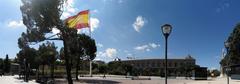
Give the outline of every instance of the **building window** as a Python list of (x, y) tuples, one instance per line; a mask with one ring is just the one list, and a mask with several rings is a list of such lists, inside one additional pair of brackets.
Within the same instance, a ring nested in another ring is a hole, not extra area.
[(154, 64), (155, 66), (153, 67), (158, 67), (157, 63), (158, 64), (156, 61)]
[(172, 63), (170, 62), (168, 63), (169, 67), (172, 67)]
[(177, 63), (175, 62), (174, 66), (177, 67)]

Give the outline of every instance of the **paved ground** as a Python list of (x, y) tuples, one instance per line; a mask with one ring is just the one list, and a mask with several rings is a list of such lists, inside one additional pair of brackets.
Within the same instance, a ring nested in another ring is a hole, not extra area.
[(28, 83), (23, 81), (23, 80), (18, 79), (18, 76), (17, 75), (13, 76), (3, 76), (1, 77), (0, 75), (0, 84), (39, 84), (34, 81), (29, 81)]
[[(125, 78), (125, 76), (110, 76), (112, 77), (108, 77), (105, 79), (102, 77), (82, 77), (81, 76), (80, 81), (75, 81), (75, 83), (73, 84), (120, 84), (118, 83), (123, 84), (165, 84), (165, 82), (164, 78), (156, 77), (151, 77), (151, 80), (132, 80), (129, 78)], [(168, 84), (227, 84), (227, 79), (225, 78), (211, 78), (208, 80), (198, 80), (200, 81), (192, 80), (187, 80), (184, 78), (178, 78), (174, 79), (170, 79), (168, 80)], [(240, 80), (231, 80), (230, 78), (230, 84), (240, 84)], [(146, 76), (144, 77), (140, 77), (143, 78), (150, 78)], [(64, 83), (62, 80), (61, 84), (65, 84), (66, 82)]]
[[(164, 78), (155, 77), (151, 77), (151, 80), (132, 80), (129, 78), (125, 78), (125, 76), (114, 76), (108, 77), (104, 79), (101, 77), (97, 76), (95, 77), (80, 77), (80, 80), (78, 81), (74, 81), (74, 84), (164, 84)], [(215, 78), (207, 80), (200, 81), (190, 80), (186, 80), (183, 78), (179, 78), (175, 79), (170, 79), (168, 80), (168, 84), (226, 84), (226, 78)], [(24, 80), (18, 80), (18, 76), (3, 76), (1, 77), (0, 78), (0, 84), (38, 84), (34, 82), (36, 81), (30, 81), (27, 83), (22, 81)], [(57, 83), (55, 84), (67, 84), (66, 80), (64, 79), (57, 79)], [(240, 84), (240, 80), (230, 80), (230, 84)], [(140, 78), (150, 78), (145, 76)]]

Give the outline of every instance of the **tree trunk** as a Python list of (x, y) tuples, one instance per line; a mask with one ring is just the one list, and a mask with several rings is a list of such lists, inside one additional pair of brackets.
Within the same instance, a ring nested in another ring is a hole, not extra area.
[(28, 80), (29, 74), (28, 76), (29, 71), (28, 66), (28, 62), (26, 60), (25, 65), (25, 82), (28, 82)]
[(80, 59), (77, 59), (76, 70), (76, 80), (78, 80), (78, 75), (79, 65)]
[(55, 63), (51, 64), (51, 79), (54, 80), (54, 64)]
[(42, 77), (44, 77), (44, 63), (42, 66)]
[(65, 64), (67, 75), (68, 84), (73, 84), (72, 78), (71, 75), (71, 65), (69, 63), (69, 50), (66, 40), (65, 39), (67, 38), (64, 38), (63, 42), (64, 44), (64, 54)]
[(39, 64), (37, 67), (37, 79), (39, 79)]

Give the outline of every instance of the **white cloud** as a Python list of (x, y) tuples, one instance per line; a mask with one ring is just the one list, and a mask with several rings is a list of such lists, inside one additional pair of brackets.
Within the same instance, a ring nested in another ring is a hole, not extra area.
[(123, 0), (118, 0), (119, 5), (120, 4), (123, 3)]
[(95, 13), (98, 13), (99, 11), (96, 9), (91, 12)]
[[(100, 22), (98, 18), (90, 18), (90, 19), (91, 32), (94, 32), (99, 26)], [(81, 33), (90, 34), (89, 28), (82, 28), (84, 29), (80, 29), (76, 30), (79, 31), (76, 33)]]
[(228, 0), (224, 0), (226, 1), (221, 2), (219, 7), (217, 9), (216, 7), (216, 12), (221, 12), (229, 8), (230, 6), (230, 2)]
[(91, 30), (92, 32), (99, 27), (99, 24), (100, 22), (98, 18), (90, 18), (90, 22)]
[(104, 59), (98, 58), (93, 59), (96, 61), (102, 61)]
[(106, 49), (105, 53), (107, 54), (105, 55), (111, 58), (113, 58), (113, 56), (116, 56), (117, 52), (117, 50), (113, 48), (110, 48)]
[(151, 51), (148, 47), (146, 50), (147, 51)]
[(102, 0), (104, 3), (108, 1), (106, 0)]
[(123, 0), (101, 0), (105, 3), (110, 2), (118, 2), (116, 3), (121, 4), (125, 1)]
[(7, 27), (13, 28), (17, 28), (24, 27), (22, 20), (18, 21), (12, 20), (13, 21), (9, 21), (7, 24)]
[(77, 8), (75, 7), (74, 6), (74, 0), (67, 0), (63, 5), (64, 9), (63, 7), (64, 12), (62, 14), (61, 19), (63, 19), (67, 18), (73, 14), (76, 13)]
[(133, 54), (129, 53), (128, 52), (127, 56), (133, 56)]
[(150, 44), (147, 44), (135, 47), (134, 49), (140, 51), (151, 51), (153, 49), (160, 47), (160, 44), (152, 43), (148, 43)]
[(115, 57), (117, 53), (117, 49), (112, 48), (108, 48), (103, 52), (101, 52), (97, 53), (97, 57), (106, 57), (111, 58)]
[(154, 48), (160, 47), (160, 44), (153, 43), (149, 43), (149, 47), (150, 45), (153, 49)]
[(142, 51), (148, 49), (150, 47), (147, 45), (140, 45), (142, 46), (138, 46), (133, 49), (137, 50), (141, 50)]
[(144, 25), (146, 22), (146, 20), (141, 16), (137, 16), (136, 20), (132, 25), (137, 32), (140, 32), (140, 30)]
[(97, 55), (95, 59), (93, 60), (101, 60), (107, 62), (115, 60), (113, 59), (116, 58), (116, 54), (118, 53), (117, 49), (112, 48), (108, 48), (102, 52), (101, 51), (97, 53)]
[(96, 44), (96, 45), (101, 48), (103, 47), (103, 44), (99, 43)]
[(56, 28), (52, 28), (52, 32), (53, 34), (57, 34), (60, 33), (60, 30)]
[(101, 57), (105, 56), (104, 52), (101, 52), (101, 51), (97, 53), (97, 57)]
[(124, 50), (125, 54), (126, 53), (130, 52), (128, 50)]
[(68, 12), (63, 12), (61, 18), (67, 18), (72, 15)]
[(212, 70), (210, 71), (215, 70), (218, 68), (212, 67), (208, 70)]

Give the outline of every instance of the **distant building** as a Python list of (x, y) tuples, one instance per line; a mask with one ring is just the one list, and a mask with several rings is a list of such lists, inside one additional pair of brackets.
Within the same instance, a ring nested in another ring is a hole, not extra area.
[(11, 63), (10, 72), (14, 75), (15, 74), (19, 74), (20, 70), (20, 65), (16, 63)]
[(105, 62), (103, 61), (97, 60), (92, 62), (95, 63), (99, 65), (101, 64), (105, 64)]
[[(148, 69), (154, 69), (159, 71), (159, 69), (161, 73), (164, 74), (165, 72), (165, 59), (136, 59), (134, 60), (121, 60), (122, 63), (130, 64), (131, 65), (135, 68), (138, 69), (143, 69), (141, 70)], [(189, 55), (184, 58), (182, 59), (168, 59), (168, 73), (171, 75), (181, 75), (185, 74), (177, 70), (179, 69), (179, 68), (183, 66), (190, 65), (195, 66), (196, 64), (196, 60), (191, 56)]]

